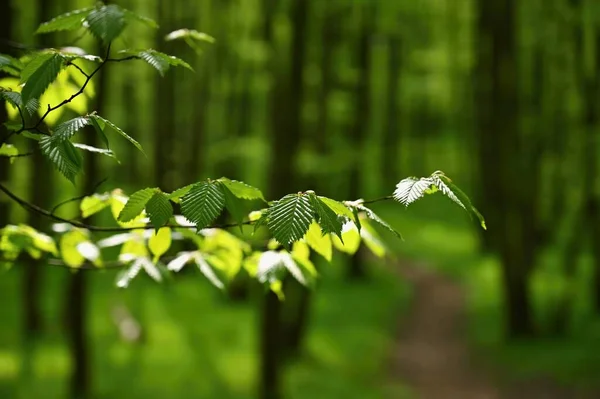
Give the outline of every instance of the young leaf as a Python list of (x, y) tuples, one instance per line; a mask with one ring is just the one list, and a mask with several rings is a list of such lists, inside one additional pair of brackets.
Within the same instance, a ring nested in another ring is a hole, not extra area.
[(186, 62), (176, 57), (151, 49), (145, 50), (123, 50), (118, 53), (137, 57), (144, 61), (157, 70), (162, 77), (169, 70), (170, 66), (181, 66), (193, 71), (193, 68)]
[(167, 264), (167, 269), (171, 271), (178, 272), (191, 260), (193, 259), (194, 253), (195, 252), (181, 252), (172, 260)]
[(183, 215), (189, 220), (196, 225), (198, 230), (203, 229), (215, 220), (219, 216), (223, 209), (225, 204), (225, 197), (219, 185), (213, 182), (199, 182), (181, 199), (181, 207)]
[(318, 196), (319, 200), (320, 200), (338, 215), (345, 217), (352, 220), (353, 216), (352, 211), (344, 204), (338, 201), (322, 196)]
[(87, 237), (86, 234), (79, 230), (71, 230), (60, 237), (59, 245), (61, 256), (65, 264), (71, 267), (80, 267), (85, 262), (85, 258), (76, 247), (83, 242), (87, 241)]
[(150, 18), (136, 13), (126, 9), (121, 8), (121, 10), (124, 14), (125, 18), (128, 22), (131, 21), (135, 21), (144, 23), (148, 27), (156, 29), (160, 27), (159, 26), (154, 20)]
[(125, 27), (125, 16), (123, 11), (120, 7), (110, 4), (112, 5), (101, 5), (95, 8), (86, 16), (87, 28), (93, 35), (107, 44), (111, 42), (118, 37)]
[(304, 238), (307, 244), (316, 252), (325, 258), (330, 263), (332, 259), (332, 244), (330, 235), (323, 235), (319, 226), (316, 222), (312, 222)]
[(61, 139), (56, 136), (44, 136), (39, 142), (40, 148), (42, 152), (67, 179), (74, 183), (74, 180), (77, 174), (81, 171), (82, 165), (82, 158), (80, 154), (70, 141)]
[(313, 218), (314, 209), (312, 207), (308, 195), (300, 194), (288, 194), (281, 199), (275, 202), (268, 214), (268, 220), (267, 224), (275, 239), (283, 245), (287, 247), (294, 242), (302, 239), (305, 234), (308, 230)]
[(224, 289), (225, 285), (217, 275), (211, 266), (200, 252), (196, 252), (194, 255), (194, 260), (201, 273), (215, 286), (220, 289)]
[(168, 199), (177, 203), (180, 202), (180, 197), (182, 197), (189, 192), (194, 185), (195, 184), (192, 184), (185, 186), (178, 189), (167, 195)]
[(467, 211), (473, 214), (479, 221), (481, 226), (484, 230), (487, 229), (485, 221), (481, 214), (472, 204), (468, 196), (459, 188), (446, 176), (441, 172), (435, 172), (432, 176), (435, 184), (441, 192)]
[[(116, 132), (127, 140), (132, 144), (140, 151), (145, 155), (146, 155), (141, 145), (134, 139), (125, 133), (122, 129), (117, 126), (112, 122), (96, 114), (92, 114), (88, 117), (96, 121), (97, 126), (101, 128), (106, 125), (110, 127)], [(93, 126), (96, 127), (96, 125)]]
[(362, 240), (365, 244), (371, 251), (375, 255), (380, 258), (383, 258), (387, 252), (386, 247), (374, 228), (369, 222), (369, 220), (363, 220), (363, 229), (361, 229), (360, 234)]
[(107, 149), (109, 149), (109, 142), (107, 137), (105, 133), (104, 132), (105, 123), (98, 119), (93, 117), (88, 117), (90, 123), (94, 128), (96, 132), (100, 137), (103, 141)]
[(39, 100), (35, 98), (30, 99), (25, 105), (23, 103), (21, 93), (17, 92), (11, 91), (0, 90), (0, 97), (6, 101), (14, 107), (21, 110), (21, 111), (30, 116), (35, 114), (39, 108), (40, 104)]
[(78, 149), (86, 151), (103, 155), (113, 158), (119, 162), (112, 150), (111, 150), (100, 148), (95, 147), (84, 144), (78, 143), (73, 143), (74, 147), (78, 148)]
[(397, 201), (407, 206), (424, 196), (427, 192), (427, 191), (434, 183), (430, 177), (417, 179), (416, 177), (410, 177), (405, 179), (404, 179), (397, 184), (396, 189), (393, 194), (393, 198)]
[(318, 217), (318, 222), (321, 228), (324, 235), (327, 234), (332, 233), (336, 235), (342, 239), (341, 235), (342, 229), (342, 219), (338, 217), (338, 215), (314, 194), (309, 194), (310, 201), (313, 208), (315, 210)]
[(18, 155), (19, 153), (18, 149), (13, 145), (3, 143), (0, 147), (0, 156), (4, 156), (13, 157)]
[(48, 21), (41, 24), (36, 31), (37, 34), (59, 31), (67, 31), (81, 28), (85, 19), (94, 8), (91, 7), (81, 9), (72, 11), (58, 16)]
[(141, 214), (144, 209), (151, 198), (158, 192), (158, 188), (145, 188), (134, 193), (130, 196), (127, 202), (124, 207), (119, 214), (117, 220), (121, 222), (128, 222), (134, 219)]
[(22, 90), (21, 94), (23, 102), (26, 103), (33, 98), (39, 98), (56, 78), (65, 64), (64, 59), (60, 54), (52, 52), (43, 53), (29, 63), (22, 72), (22, 81), (26, 83)]
[(154, 257), (153, 260), (155, 263), (158, 262), (159, 258), (166, 253), (169, 249), (171, 245), (171, 229), (167, 227), (163, 227), (155, 231), (154, 231), (148, 241), (148, 247), (150, 251)]
[(4, 54), (0, 54), (0, 71), (3, 71), (13, 76), (18, 77), (20, 76), (23, 66), (21, 62), (17, 59), (11, 56)]
[(179, 29), (169, 33), (165, 37), (165, 41), (170, 41), (179, 39), (183, 39), (190, 38), (198, 41), (202, 41), (210, 43), (215, 43), (215, 38), (205, 33), (200, 32), (195, 30), (185, 29)]
[(137, 276), (143, 267), (141, 262), (136, 261), (125, 271), (121, 273), (117, 276), (117, 281), (116, 285), (120, 288), (127, 288), (132, 280)]
[(89, 124), (90, 122), (88, 117), (77, 117), (60, 124), (56, 127), (53, 133), (53, 137), (57, 140), (69, 140), (76, 132)]
[(94, 195), (84, 197), (80, 204), (80, 208), (81, 214), (83, 218), (87, 218), (92, 215), (97, 213), (109, 206), (110, 202), (109, 203), (110, 198), (108, 195), (92, 194)]
[(331, 235), (331, 239), (334, 247), (340, 251), (351, 255), (355, 254), (358, 250), (360, 246), (361, 241), (361, 237), (356, 226), (353, 222), (346, 222), (343, 227), (342, 233), (343, 243), (337, 236)]
[(222, 183), (226, 187), (230, 190), (233, 195), (238, 198), (248, 200), (254, 200), (259, 199), (266, 202), (265, 198), (260, 190), (243, 182), (229, 179), (225, 177), (223, 177), (217, 180)]
[(167, 197), (164, 193), (160, 192), (155, 192), (155, 194), (150, 198), (145, 206), (146, 212), (153, 226), (157, 229), (166, 224), (169, 220), (173, 214), (173, 208)]
[(238, 223), (242, 222), (244, 218), (246, 213), (244, 210), (244, 200), (240, 199), (233, 194), (224, 184), (221, 188), (223, 192), (225, 201), (225, 206), (229, 213), (233, 216), (234, 220)]
[(378, 216), (375, 212), (368, 208), (363, 205), (356, 205), (355, 208), (360, 211), (364, 212), (367, 218), (377, 223), (398, 237), (398, 238), (403, 239), (400, 233), (397, 231), (390, 225)]

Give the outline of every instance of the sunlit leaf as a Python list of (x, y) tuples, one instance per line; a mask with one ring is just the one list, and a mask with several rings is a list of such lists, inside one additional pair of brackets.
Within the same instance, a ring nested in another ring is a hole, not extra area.
[(74, 30), (81, 28), (85, 19), (94, 8), (92, 7), (75, 10), (58, 16), (48, 21), (41, 24), (35, 33), (45, 33), (59, 31), (65, 31)]
[(167, 227), (163, 227), (153, 233), (148, 242), (148, 246), (152, 255), (154, 255), (153, 261), (157, 262), (160, 257), (166, 253), (169, 249), (171, 245), (171, 229)]
[(313, 212), (308, 195), (300, 194), (289, 194), (274, 203), (270, 210), (267, 224), (274, 237), (284, 246), (288, 246), (294, 242), (302, 239), (308, 230), (313, 218)]
[(196, 225), (198, 230), (205, 228), (217, 218), (223, 210), (225, 203), (225, 198), (221, 189), (217, 183), (213, 182), (199, 182), (181, 199), (181, 209), (184, 216), (189, 220)]
[(145, 188), (134, 193), (130, 196), (127, 202), (124, 207), (119, 214), (117, 219), (121, 222), (128, 222), (134, 219), (141, 214), (149, 200), (158, 192), (158, 188)]

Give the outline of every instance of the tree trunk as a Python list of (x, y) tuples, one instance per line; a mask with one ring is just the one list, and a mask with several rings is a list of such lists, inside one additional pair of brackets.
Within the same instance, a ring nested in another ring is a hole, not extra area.
[[(275, 199), (299, 189), (296, 185), (295, 157), (300, 141), (302, 131), (303, 73), (305, 58), (305, 35), (308, 7), (308, 0), (295, 0), (292, 4), (291, 16), (292, 34), (289, 62), (289, 73), (285, 72), (284, 66), (272, 52), (270, 56), (270, 65), (275, 84), (271, 86), (270, 113), (272, 152), (273, 156), (270, 171), (270, 193)], [(300, 316), (296, 316), (293, 326), (283, 327), (281, 316), (282, 305), (276, 295), (269, 293), (263, 302), (261, 336), (261, 351), (263, 362), (261, 372), (261, 399), (273, 399), (281, 397), (281, 391), (279, 374), (281, 370), (283, 354), (286, 350), (281, 339), (282, 332), (301, 328), (298, 324), (298, 320), (305, 320)], [(273, 51), (275, 46), (271, 23), (272, 9), (266, 10), (264, 34)], [(265, 6), (273, 6), (272, 2), (265, 1)], [(291, 312), (298, 313), (297, 308)]]
[[(12, 36), (12, 19), (10, 2), (4, 1), (0, 3), (0, 53), (11, 54), (8, 44)], [(9, 223), (10, 202), (8, 197), (4, 195), (0, 195), (0, 228)], [(4, 157), (0, 157), (0, 182), (5, 183), (9, 178), (9, 170), (10, 160)], [(9, 134), (4, 127), (3, 123), (7, 121), (8, 117), (6, 107), (2, 106), (0, 108), (0, 139), (4, 139)], [(4, 77), (5, 73), (1, 73), (0, 77)]]
[[(361, 25), (358, 38), (357, 49), (357, 67), (359, 75), (356, 87), (355, 96), (356, 101), (355, 106), (353, 127), (351, 127), (349, 140), (350, 140), (355, 151), (356, 156), (350, 174), (350, 191), (349, 195), (350, 199), (356, 199), (360, 197), (360, 180), (362, 167), (358, 154), (363, 146), (369, 125), (370, 117), (370, 85), (369, 85), (371, 73), (371, 51), (370, 40), (372, 32), (372, 24), (373, 12), (371, 3), (365, 3), (361, 11)], [(359, 250), (351, 259), (347, 276), (350, 280), (363, 279), (368, 275), (364, 264), (361, 259)]]
[(398, 97), (399, 92), (402, 63), (401, 55), (402, 51), (402, 43), (399, 37), (392, 36), (389, 38), (388, 55), (388, 77), (387, 100), (387, 108), (386, 123), (384, 135), (384, 157), (383, 162), (385, 182), (386, 186), (394, 187), (400, 179), (398, 175), (399, 171), (399, 147), (401, 136), (399, 129), (399, 122), (400, 113)]
[(540, 151), (538, 137), (532, 134), (522, 135), (519, 131), (519, 97), (518, 82), (515, 4), (514, 0), (479, 0), (479, 19), (478, 30), (476, 104), (477, 108), (481, 184), (483, 191), (483, 213), (488, 219), (489, 231), (484, 234), (486, 246), (498, 252), (502, 263), (506, 310), (507, 333), (510, 338), (524, 337), (533, 334), (532, 310), (528, 284), (538, 246), (536, 210), (537, 199), (538, 174)]

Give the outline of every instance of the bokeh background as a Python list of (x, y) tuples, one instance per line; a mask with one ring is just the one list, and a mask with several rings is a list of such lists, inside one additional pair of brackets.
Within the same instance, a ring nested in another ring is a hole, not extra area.
[[(271, 200), (290, 192), (311, 189), (336, 199), (375, 198), (390, 194), (400, 179), (444, 170), (471, 198), (489, 222), (485, 232), (447, 198), (431, 196), (405, 210), (400, 204), (379, 204), (374, 207), (405, 235), (403, 243), (382, 233), (396, 259), (375, 260), (361, 251), (354, 259), (339, 255), (333, 265), (319, 264), (320, 282), (316, 292), (297, 290), (281, 307), (280, 323), (291, 328), (267, 329), (264, 315), (273, 300), (242, 277), (228, 293), (219, 292), (197, 273), (187, 273), (161, 284), (139, 278), (126, 290), (116, 289), (113, 271), (77, 273), (28, 258), (0, 274), (0, 398), (424, 398), (600, 398), (600, 194), (598, 185), (600, 133), (600, 5), (594, 0), (125, 0), (114, 2), (160, 22), (157, 32), (141, 24), (132, 24), (112, 49), (153, 47), (189, 61), (196, 72), (173, 68), (163, 78), (143, 62), (110, 64), (94, 82), (93, 94), (81, 106), (111, 119), (146, 147), (147, 157), (115, 139), (112, 146), (123, 163), (87, 156), (86, 174), (74, 188), (39, 155), (14, 161), (0, 160), (0, 179), (31, 201), (47, 208), (83, 192), (121, 187), (128, 192), (156, 184), (167, 191), (207, 177), (229, 176), (262, 188)], [(32, 35), (38, 24), (62, 13), (94, 3), (87, 0), (1, 0), (0, 5), (0, 52), (19, 55), (31, 48), (74, 45), (98, 54), (101, 50), (91, 37), (77, 34)], [(50, 222), (0, 198), (0, 224), (24, 222), (48, 231)], [(164, 35), (178, 28), (196, 29), (217, 39), (194, 50), (183, 43), (163, 41)], [(265, 370), (275, 340), (291, 341), (291, 354), (273, 370)], [(60, 211), (72, 217), (77, 209), (68, 206)]]

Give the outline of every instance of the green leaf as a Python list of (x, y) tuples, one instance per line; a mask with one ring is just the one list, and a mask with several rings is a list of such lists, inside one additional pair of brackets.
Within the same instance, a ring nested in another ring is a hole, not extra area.
[(289, 194), (274, 203), (269, 211), (267, 224), (275, 239), (283, 245), (287, 247), (294, 242), (302, 239), (308, 230), (313, 218), (313, 214), (314, 210), (311, 205), (308, 195), (300, 194)]
[(171, 66), (181, 66), (193, 71), (193, 68), (186, 62), (176, 57), (151, 49), (145, 50), (123, 50), (118, 53), (137, 57), (150, 65), (157, 70), (162, 77), (168, 71)]
[(65, 264), (71, 267), (80, 267), (84, 263), (86, 259), (76, 247), (87, 240), (86, 234), (79, 230), (71, 230), (61, 236), (59, 243), (60, 253)]
[(109, 206), (110, 202), (110, 196), (103, 194), (104, 195), (96, 194), (92, 194), (94, 195), (84, 197), (80, 204), (80, 209), (82, 217), (86, 218), (99, 212)]
[(220, 289), (224, 289), (225, 287), (224, 283), (216, 274), (214, 269), (204, 256), (200, 252), (196, 252), (193, 258), (198, 268), (203, 275), (216, 287)]
[(472, 204), (468, 196), (446, 176), (441, 172), (437, 171), (432, 176), (434, 183), (442, 193), (448, 197), (468, 212), (474, 215), (479, 220), (481, 227), (485, 230), (487, 229), (485, 221), (481, 214)]
[(223, 192), (225, 200), (225, 206), (229, 213), (233, 216), (234, 220), (238, 223), (242, 222), (246, 214), (244, 204), (244, 200), (238, 198), (231, 192), (227, 186), (223, 185), (221, 188)]
[(103, 130), (103, 126), (107, 125), (112, 128), (112, 129), (131, 143), (140, 151), (145, 155), (146, 155), (141, 145), (134, 139), (125, 133), (122, 129), (117, 126), (112, 122), (96, 114), (92, 114), (88, 117), (96, 121), (96, 125), (93, 126), (95, 127), (97, 126)]
[(180, 198), (189, 192), (195, 184), (191, 184), (180, 188), (167, 195), (168, 199), (177, 203), (180, 202)]
[(378, 216), (375, 212), (368, 208), (362, 205), (356, 205), (355, 208), (360, 211), (365, 213), (366, 217), (371, 220), (372, 220), (380, 225), (385, 228), (392, 233), (398, 238), (403, 239), (400, 233), (397, 231), (390, 225)]
[(254, 200), (259, 199), (266, 202), (262, 192), (259, 189), (240, 181), (233, 180), (223, 177), (217, 180), (222, 183), (226, 187), (230, 190), (233, 195), (238, 198), (248, 200)]
[(43, 154), (52, 162), (59, 172), (63, 174), (67, 179), (74, 183), (75, 176), (82, 170), (82, 159), (81, 155), (70, 141), (61, 139), (57, 136), (44, 136), (39, 142), (40, 148)]
[(28, 64), (23, 71), (22, 76), (22, 81), (25, 82), (21, 95), (24, 103), (28, 103), (31, 98), (39, 98), (56, 79), (65, 64), (64, 59), (61, 55), (53, 52), (43, 53)]
[(92, 116), (88, 117), (90, 123), (93, 127), (104, 143), (107, 149), (109, 149), (109, 142), (107, 137), (105, 133), (104, 132), (105, 123), (101, 120)]
[(182, 198), (181, 203), (182, 214), (189, 220), (196, 225), (197, 229), (200, 230), (204, 228), (214, 221), (221, 213), (225, 204), (225, 197), (221, 189), (220, 185), (214, 182), (200, 182), (193, 186), (193, 188)]
[(332, 233), (336, 235), (342, 239), (341, 235), (343, 223), (342, 222), (342, 218), (338, 217), (338, 215), (314, 194), (309, 194), (310, 201), (313, 208), (315, 210), (318, 217), (318, 222), (321, 228), (324, 235), (327, 234)]
[(19, 153), (18, 149), (13, 145), (9, 144), (2, 144), (0, 147), (0, 156), (4, 156), (13, 157), (18, 155)]
[(158, 192), (158, 188), (145, 188), (134, 193), (130, 196), (127, 202), (119, 214), (117, 220), (121, 222), (128, 222), (134, 219), (141, 214), (144, 209), (151, 198)]
[(321, 201), (330, 208), (338, 215), (343, 216), (349, 219), (353, 219), (353, 214), (351, 210), (347, 206), (340, 202), (323, 196), (318, 196), (319, 200)]
[(94, 153), (96, 153), (110, 157), (118, 161), (118, 160), (112, 150), (111, 150), (100, 148), (95, 147), (84, 144), (78, 143), (73, 143), (74, 146), (79, 149), (82, 150)]
[(40, 104), (39, 100), (35, 98), (30, 99), (24, 106), (23, 103), (21, 93), (16, 92), (12, 91), (8, 91), (0, 90), (0, 97), (16, 108), (19, 109), (27, 115), (32, 116), (36, 113), (39, 108)]
[(91, 7), (81, 9), (72, 11), (58, 16), (48, 21), (41, 24), (36, 31), (37, 34), (59, 31), (65, 31), (74, 30), (82, 27), (85, 19), (94, 8)]
[(159, 27), (158, 23), (157, 22), (150, 18), (136, 13), (126, 9), (121, 8), (121, 10), (124, 14), (125, 18), (128, 22), (132, 21), (141, 22), (147, 26), (151, 28), (158, 29)]
[(397, 201), (407, 206), (421, 198), (427, 193), (431, 186), (434, 186), (434, 182), (430, 177), (424, 178), (409, 177), (409, 178), (404, 179), (397, 184), (396, 189), (393, 194), (393, 198)]
[(387, 252), (387, 249), (377, 232), (369, 222), (369, 220), (363, 220), (363, 229), (361, 229), (360, 234), (362, 240), (372, 253), (378, 257), (383, 258)]
[(155, 231), (154, 231), (148, 242), (148, 246), (153, 256), (153, 260), (155, 263), (158, 262), (159, 258), (166, 253), (169, 249), (171, 245), (172, 238), (171, 237), (171, 229), (167, 227), (163, 227)]
[(331, 235), (331, 239), (333, 244), (336, 249), (347, 254), (352, 255), (356, 253), (360, 247), (361, 239), (360, 233), (353, 222), (346, 222), (343, 227), (342, 233), (343, 243), (337, 236)]
[(330, 235), (323, 235), (319, 226), (316, 222), (312, 222), (304, 238), (306, 242), (313, 250), (319, 254), (329, 262), (331, 262), (332, 258), (332, 244)]
[(146, 204), (145, 208), (151, 223), (157, 229), (166, 224), (173, 215), (173, 208), (167, 197), (164, 193), (160, 192), (156, 192), (150, 199)]
[(107, 44), (115, 40), (121, 33), (126, 25), (124, 12), (120, 7), (110, 4), (112, 5), (102, 5), (93, 9), (86, 17), (85, 20), (87, 23), (87, 28), (93, 35)]
[(179, 39), (183, 39), (190, 38), (199, 41), (211, 43), (215, 43), (215, 38), (205, 33), (195, 30), (185, 29), (179, 29), (171, 32), (165, 36), (165, 41), (170, 41)]
[(53, 133), (53, 137), (57, 140), (69, 140), (74, 134), (85, 126), (89, 125), (90, 121), (88, 117), (77, 117), (67, 121), (58, 125), (55, 129)]
[(4, 54), (0, 54), (0, 71), (3, 71), (13, 76), (18, 77), (20, 76), (23, 66), (21, 62), (17, 59), (11, 56)]

